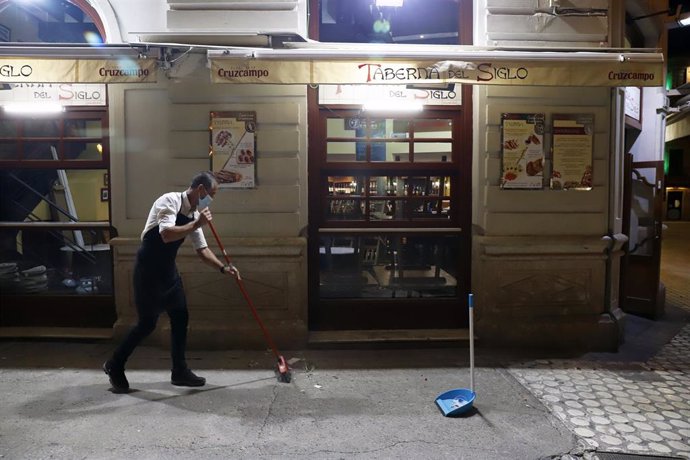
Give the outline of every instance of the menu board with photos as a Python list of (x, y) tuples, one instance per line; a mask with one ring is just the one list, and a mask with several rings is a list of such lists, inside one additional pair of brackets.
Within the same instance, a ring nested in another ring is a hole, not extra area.
[(235, 112), (211, 112), (210, 121), (211, 169), (218, 180), (220, 188), (252, 188), (256, 186), (255, 175), (256, 141), (256, 112), (250, 111), (239, 111)]
[(543, 113), (536, 114), (503, 113), (501, 117), (502, 172), (501, 179), (501, 189), (541, 189), (543, 185), (544, 155), (543, 143), (544, 137), (544, 121), (545, 117)]
[(554, 114), (552, 118), (553, 126), (553, 166), (550, 183), (551, 189), (556, 190), (590, 190), (592, 186), (592, 171), (594, 114)]
[(626, 123), (639, 129), (642, 129), (641, 123), (642, 119), (642, 115), (641, 111), (642, 105), (642, 87), (625, 87), (625, 99), (624, 110), (626, 118)]

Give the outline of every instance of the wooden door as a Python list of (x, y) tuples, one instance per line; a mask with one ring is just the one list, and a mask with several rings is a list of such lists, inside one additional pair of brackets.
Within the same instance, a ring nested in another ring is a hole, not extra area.
[(664, 313), (664, 297), (660, 288), (661, 231), (663, 207), (663, 161), (632, 162), (632, 155), (628, 155), (626, 159), (625, 208), (624, 231), (629, 237), (621, 273), (621, 307), (626, 312), (656, 319)]
[(470, 289), (471, 143), (464, 110), (427, 110), (414, 116), (394, 113), (378, 116), (368, 116), (356, 111), (322, 108), (313, 114), (310, 130), (309, 174), (310, 178), (310, 214), (309, 263), (310, 285), (310, 329), (315, 330), (399, 329), (444, 329), (465, 327), (467, 323), (465, 300)]

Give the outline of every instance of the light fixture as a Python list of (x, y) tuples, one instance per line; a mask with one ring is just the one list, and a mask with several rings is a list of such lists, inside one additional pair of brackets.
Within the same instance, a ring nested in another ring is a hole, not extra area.
[(419, 102), (399, 101), (371, 101), (362, 105), (362, 111), (380, 111), (393, 112), (397, 111), (412, 112), (418, 112), (423, 110), (423, 104)]
[(421, 45), (414, 47), (382, 47), (378, 44), (357, 44), (357, 48), (349, 47), (343, 48), (343, 44), (318, 43), (318, 49), (311, 44), (304, 46), (287, 49), (225, 50), (209, 50), (207, 53), (210, 59), (225, 59), (252, 58), (266, 60), (285, 60), (363, 59), (370, 58), (374, 54), (381, 59), (413, 59), (436, 60), (441, 62), (450, 61), (457, 67), (471, 65), (477, 62), (500, 60), (523, 62), (545, 61), (554, 62), (617, 62), (623, 56), (626, 61), (644, 63), (664, 62), (662, 53), (638, 52), (622, 52), (580, 51), (576, 52), (556, 51), (543, 51), (537, 52), (520, 50), (512, 51), (476, 49), (458, 46), (435, 48), (429, 48), (430, 45)]
[(376, 6), (381, 7), (402, 7), (403, 5), (403, 1), (405, 0), (376, 0)]
[(142, 51), (141, 46), (137, 47), (128, 45), (116, 44), (99, 44), (97, 47), (92, 44), (70, 44), (50, 43), (26, 44), (18, 43), (13, 46), (4, 46), (0, 47), (0, 56), (5, 57), (39, 57), (48, 56), (59, 59), (117, 59), (125, 57), (129, 57), (134, 60), (142, 57)]
[(671, 9), (656, 12), (632, 18), (631, 17), (631, 21), (635, 21), (648, 18), (662, 15), (666, 15), (665, 22), (668, 28), (672, 28), (690, 26), (690, 12), (681, 13), (682, 9), (682, 5), (680, 4), (676, 7), (675, 15)]
[(455, 83), (421, 83), (423, 84), (408, 83), (406, 85), (406, 89), (417, 90), (429, 90), (442, 91), (455, 92)]
[(12, 114), (21, 114), (44, 115), (54, 114), (64, 112), (64, 106), (56, 103), (42, 102), (40, 103), (9, 103), (3, 106), (4, 112)]

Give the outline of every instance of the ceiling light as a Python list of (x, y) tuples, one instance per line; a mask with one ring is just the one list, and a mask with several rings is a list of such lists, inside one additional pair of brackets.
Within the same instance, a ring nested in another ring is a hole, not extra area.
[(423, 111), (423, 104), (418, 102), (398, 101), (373, 101), (363, 104), (362, 109), (364, 111), (379, 111), (394, 112), (396, 111), (413, 112)]
[(403, 0), (376, 0), (376, 6), (383, 7), (389, 6), (396, 7), (402, 7), (403, 5)]
[(45, 102), (41, 103), (10, 103), (3, 106), (3, 108), (6, 113), (17, 114), (31, 114), (35, 115), (48, 114), (54, 114), (64, 112), (64, 106), (56, 103), (48, 103)]

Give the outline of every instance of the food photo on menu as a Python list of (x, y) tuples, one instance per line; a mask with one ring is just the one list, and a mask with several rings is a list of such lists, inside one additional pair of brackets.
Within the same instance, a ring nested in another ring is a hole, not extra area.
[(550, 180), (550, 186), (552, 190), (588, 190), (592, 189), (593, 170), (592, 166), (593, 156), (594, 114), (554, 114), (552, 118), (553, 132), (553, 167)]
[(217, 178), (218, 182), (222, 184), (233, 183), (239, 183), (242, 179), (242, 175), (236, 171), (232, 171), (223, 169), (214, 173), (215, 177)]
[(502, 165), (501, 188), (528, 189), (541, 189), (543, 184), (544, 159), (543, 138), (544, 128), (542, 114), (502, 114)]
[(221, 187), (230, 188), (251, 188), (255, 186), (255, 171), (256, 151), (255, 144), (256, 116), (255, 112), (211, 112), (211, 167)]

